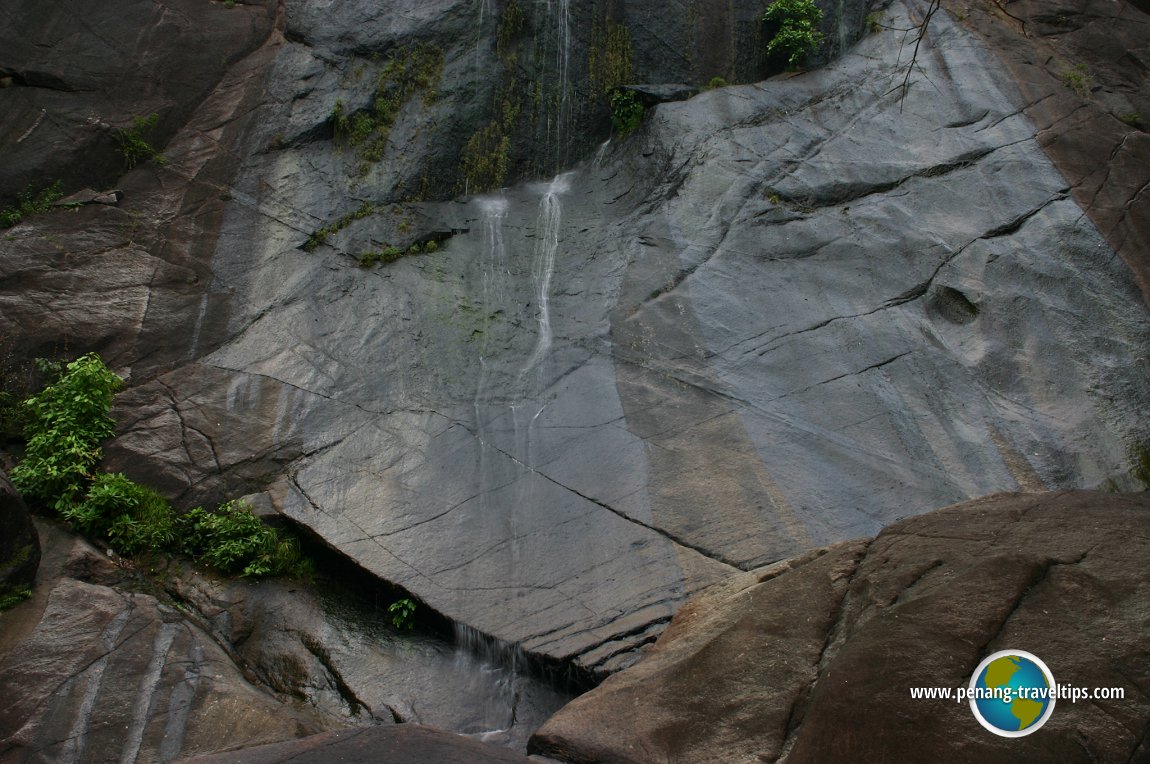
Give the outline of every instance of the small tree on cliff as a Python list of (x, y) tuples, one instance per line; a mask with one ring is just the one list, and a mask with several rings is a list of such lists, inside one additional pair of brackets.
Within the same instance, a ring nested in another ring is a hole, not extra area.
[(809, 53), (817, 49), (824, 39), (817, 27), (822, 18), (822, 10), (817, 7), (812, 0), (775, 0), (765, 11), (763, 20), (777, 30), (767, 44), (767, 51), (771, 56), (778, 54), (787, 56), (787, 68), (796, 68)]

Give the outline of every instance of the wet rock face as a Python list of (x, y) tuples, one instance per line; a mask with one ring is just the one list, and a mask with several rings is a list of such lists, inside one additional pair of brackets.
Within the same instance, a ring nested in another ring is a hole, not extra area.
[[(811, 74), (718, 91), (656, 109), (638, 134), (555, 179), (456, 202), (386, 206), (349, 220), (309, 253), (300, 249), (317, 226), (358, 205), (338, 195), (348, 159), (321, 141), (246, 157), (225, 217), (206, 305), (228, 305), (226, 340), (212, 353), (121, 398), (131, 422), (111, 453), (124, 464), (141, 459), (172, 486), (187, 485), (185, 475), (243, 475), (256, 459), (287, 464), (268, 490), (279, 509), (379, 576), (406, 588), (435, 610), (524, 649), (602, 674), (632, 662), (686, 596), (730, 575), (845, 538), (872, 534), (896, 518), (997, 490), (1133, 484), (1131, 448), (1145, 440), (1147, 314), (1128, 272), (1071, 197), (1071, 187), (1042, 154), (1017, 92), (976, 38), (939, 15), (906, 99), (891, 91), (904, 77), (894, 33), (869, 35), (852, 54)], [(435, 238), (436, 250), (373, 269), (358, 268), (353, 256), (386, 243)], [(296, 87), (295, 67), (272, 75), (269, 93)], [(260, 131), (272, 131), (283, 115), (268, 104)], [(222, 486), (211, 478), (187, 492), (190, 501)], [(286, 47), (277, 67), (298, 55)]]
[(30, 515), (19, 494), (10, 483), (4, 473), (0, 470), (0, 599), (16, 595), (30, 588), (35, 579), (41, 556), (40, 544)]
[[(825, 69), (657, 106), (638, 132), (552, 179), (437, 203), (455, 193), (470, 139), (496, 118), (497, 67), (541, 72), (537, 119), (519, 125), (508, 173), (570, 168), (580, 142), (600, 139), (562, 90), (562, 50), (588, 50), (593, 9), (582, 3), (537, 4), (500, 46), (498, 33), (510, 4), (445, 2), (331, 6), (288, 2), (282, 26), (220, 80), (165, 149), (170, 163), (128, 174), (119, 208), (96, 205), (30, 219), (0, 244), (4, 332), (105, 351), (132, 379), (116, 410), (124, 432), (108, 449), (109, 463), (191, 505), (265, 488), (276, 507), (375, 574), (405, 588), (428, 607), (528, 652), (602, 675), (635, 661), (686, 597), (731, 575), (829, 543), (874, 533), (892, 520), (995, 490), (1134, 485), (1131, 472), (1146, 431), (1148, 317), (1127, 269), (1076, 202), (1074, 185), (1044, 157), (1018, 90), (978, 39), (944, 15), (937, 16), (905, 100), (897, 98), (904, 71), (896, 32), (877, 32)], [(683, 69), (663, 68), (636, 41), (635, 77), (648, 82), (692, 82)], [(391, 248), (412, 254), (368, 269), (355, 261)], [(891, 27), (911, 23), (901, 5), (887, 11)]]
[[(1150, 498), (1145, 494), (1080, 493), (995, 496), (896, 523), (872, 540), (849, 542), (736, 578), (682, 608), (648, 657), (639, 665), (615, 675), (553, 717), (533, 739), (532, 750), (566, 761), (643, 762), (785, 761), (794, 762), (917, 760), (929, 749), (954, 762), (1141, 761), (1148, 753), (1145, 732), (1150, 703), (1143, 691), (1150, 679), (1145, 623), (1150, 615), (1150, 586), (1139, 570), (1150, 536)], [(967, 702), (911, 700), (910, 687), (965, 687), (982, 658), (1002, 648), (1033, 651), (1049, 666), (1057, 683), (1082, 688), (1123, 687), (1124, 700), (1059, 701), (1041, 733), (1016, 740), (989, 735), (972, 716)]]

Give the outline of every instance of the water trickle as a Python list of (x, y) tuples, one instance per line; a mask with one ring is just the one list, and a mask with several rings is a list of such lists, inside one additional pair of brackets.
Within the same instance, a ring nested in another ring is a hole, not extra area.
[(545, 130), (545, 146), (549, 149), (554, 146), (555, 172), (569, 164), (568, 143), (570, 138), (573, 109), (570, 75), (571, 47), (571, 27), (570, 0), (539, 0), (539, 4), (545, 7), (537, 35), (538, 61), (547, 89), (539, 115)]
[(598, 168), (601, 166), (611, 142), (610, 138), (602, 143), (596, 153), (591, 166)]
[(533, 271), (536, 287), (538, 332), (535, 348), (527, 362), (522, 368), (523, 374), (537, 368), (546, 357), (552, 345), (552, 330), (550, 316), (550, 287), (555, 265), (555, 259), (559, 244), (559, 236), (562, 214), (560, 195), (569, 191), (572, 172), (555, 176), (540, 201), (540, 209), (536, 232), (536, 253)]
[(558, 112), (556, 165), (557, 169), (565, 164), (565, 150), (570, 131), (572, 107), (570, 93), (569, 71), (571, 38), (570, 27), (569, 0), (558, 0), (558, 45), (558, 59), (557, 64), (560, 99)]
[(505, 197), (484, 197), (476, 200), (482, 214), (483, 226), (483, 260), (482, 264), (483, 282), (483, 304), (488, 309), (501, 307), (506, 295), (506, 283), (510, 277), (503, 231), (505, 219), (510, 205)]
[(197, 357), (202, 329), (208, 306), (208, 294), (206, 291), (202, 296), (199, 305), (196, 319), (194, 325), (189, 351), (187, 357), (188, 361)]
[(478, 0), (479, 4), (478, 19), (476, 27), (475, 60), (475, 69), (477, 81), (477, 85), (490, 76), (490, 72), (485, 70), (481, 64), (481, 51), (484, 40), (488, 38), (485, 33), (485, 23), (491, 12), (491, 8), (492, 0)]

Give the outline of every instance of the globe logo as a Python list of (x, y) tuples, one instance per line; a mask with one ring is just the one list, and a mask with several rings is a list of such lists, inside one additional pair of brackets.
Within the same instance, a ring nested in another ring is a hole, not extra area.
[(981, 662), (972, 675), (969, 688), (970, 705), (975, 718), (990, 732), (1005, 737), (1022, 737), (1033, 733), (1043, 726), (1053, 712), (1056, 700), (1056, 685), (1051, 671), (1039, 658), (1028, 652), (1016, 650), (1004, 650), (992, 654)]

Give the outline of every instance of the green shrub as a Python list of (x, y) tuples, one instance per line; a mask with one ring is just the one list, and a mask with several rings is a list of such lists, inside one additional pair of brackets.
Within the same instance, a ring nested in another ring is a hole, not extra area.
[(635, 130), (641, 123), (645, 115), (645, 110), (632, 91), (616, 90), (611, 93), (610, 98), (612, 127), (617, 135), (621, 138), (625, 137)]
[(254, 577), (304, 573), (308, 565), (301, 556), (298, 541), (282, 534), (265, 524), (253, 514), (251, 506), (245, 502), (236, 500), (221, 504), (214, 513), (197, 507), (180, 519), (182, 551), (200, 561), (222, 572)]
[(122, 380), (108, 369), (96, 354), (88, 354), (67, 365), (60, 379), (23, 402), (29, 420), (24, 430), (27, 442), (24, 460), (11, 473), (12, 482), (28, 498), (54, 507), (61, 512), (71, 507), (86, 490), (94, 467), (102, 457), (101, 442), (114, 434), (115, 422), (108, 416), (113, 396), (122, 386)]
[(84, 500), (62, 510), (62, 515), (79, 530), (89, 535), (106, 539), (117, 552), (124, 555), (132, 555), (142, 552), (158, 552), (166, 550), (174, 541), (174, 523), (172, 510), (168, 502), (154, 490), (136, 483), (119, 473), (108, 473), (95, 476)]
[[(28, 440), (24, 460), (11, 471), (12, 483), (28, 498), (53, 507), (80, 532), (107, 540), (116, 551), (125, 555), (173, 550), (178, 530), (181, 550), (222, 571), (252, 576), (307, 573), (310, 564), (300, 556), (298, 541), (264, 525), (244, 502), (227, 502), (211, 513), (198, 507), (177, 520), (169, 503), (157, 492), (118, 473), (92, 473), (102, 456), (101, 442), (114, 434), (114, 421), (108, 416), (113, 396), (123, 381), (108, 369), (96, 354), (88, 354), (66, 365), (57, 380), (23, 402), (28, 419), (24, 432)], [(51, 364), (41, 365), (51, 373)]]
[(822, 10), (818, 8), (812, 0), (775, 0), (764, 13), (763, 20), (778, 28), (766, 46), (769, 55), (781, 54), (787, 57), (788, 68), (796, 68), (809, 53), (814, 51), (822, 44), (823, 36), (816, 28), (823, 16)]
[(391, 604), (388, 608), (388, 612), (391, 616), (391, 622), (396, 629), (404, 629), (409, 631), (414, 628), (414, 619), (413, 617), (416, 607), (415, 603), (409, 598), (403, 598)]
[(0, 211), (0, 228), (11, 228), (29, 216), (49, 211), (52, 204), (60, 199), (63, 195), (60, 189), (60, 181), (57, 181), (35, 193), (30, 185), (19, 197), (16, 205)]
[(133, 126), (126, 129), (117, 130), (115, 137), (127, 168), (132, 169), (141, 161), (153, 160), (156, 164), (162, 165), (166, 163), (166, 158), (152, 146), (148, 139), (148, 135), (158, 123), (160, 116), (157, 112), (145, 117), (134, 117)]
[(715, 89), (728, 86), (728, 82), (723, 77), (717, 76), (711, 79), (707, 84), (706, 89)]

